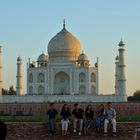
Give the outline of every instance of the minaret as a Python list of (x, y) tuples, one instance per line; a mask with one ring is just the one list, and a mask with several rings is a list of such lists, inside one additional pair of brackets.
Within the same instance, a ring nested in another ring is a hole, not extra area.
[(119, 59), (118, 54), (115, 59), (115, 64), (116, 68), (115, 71), (115, 94), (118, 95), (118, 66), (119, 60), (118, 62)]
[(17, 74), (16, 78), (17, 76), (16, 90), (16, 94), (17, 96), (21, 96), (22, 94), (22, 61), (20, 57), (18, 57), (17, 60)]
[(118, 70), (118, 95), (121, 96), (126, 96), (126, 75), (125, 68), (126, 70), (125, 59), (125, 45), (122, 40), (121, 40), (119, 44), (118, 43), (119, 49), (118, 48), (119, 53), (119, 57)]
[(3, 82), (2, 79), (3, 79), (2, 76), (2, 46), (0, 46), (0, 95), (2, 95)]

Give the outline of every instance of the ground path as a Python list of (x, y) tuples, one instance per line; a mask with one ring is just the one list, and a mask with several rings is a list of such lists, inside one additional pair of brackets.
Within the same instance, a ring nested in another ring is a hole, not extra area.
[(7, 123), (8, 128), (8, 132), (7, 139), (5, 140), (140, 140), (140, 136), (139, 133), (136, 139), (135, 136), (135, 129), (137, 125), (137, 123), (121, 123), (117, 124), (117, 137), (113, 137), (110, 133), (109, 136), (105, 137), (101, 134), (98, 137), (97, 135), (94, 128), (91, 129), (88, 135), (78, 136), (77, 134), (73, 134), (71, 131), (67, 136), (63, 137), (62, 138), (61, 133), (60, 129), (54, 134), (56, 135), (52, 135), (48, 133), (46, 125), (45, 125), (41, 123), (22, 122), (19, 123), (17, 122), (12, 122)]

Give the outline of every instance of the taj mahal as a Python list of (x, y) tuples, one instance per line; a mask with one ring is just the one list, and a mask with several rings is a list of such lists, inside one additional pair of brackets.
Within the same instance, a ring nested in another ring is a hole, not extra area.
[[(98, 69), (99, 71), (98, 63), (98, 59), (93, 66), (91, 65), (87, 55), (82, 51), (79, 40), (67, 30), (65, 26), (65, 22), (64, 21), (62, 30), (55, 35), (48, 43), (47, 53), (42, 52), (39, 56), (36, 61), (29, 60), (27, 64), (27, 94), (23, 94), (22, 89), (22, 61), (21, 56), (17, 58), (16, 94), (11, 96), (2, 96), (1, 91), (0, 103), (28, 103), (35, 102), (33, 103), (54, 102), (105, 102), (109, 101), (116, 102), (127, 102), (126, 85), (126, 75), (125, 71), (126, 67), (125, 60), (125, 45), (121, 39), (118, 45), (118, 54), (115, 58), (115, 82), (114, 80), (115, 86), (115, 93), (107, 95), (100, 95), (99, 90)], [(2, 47), (0, 47), (0, 92), (3, 87), (2, 81), (3, 83), (2, 74)]]

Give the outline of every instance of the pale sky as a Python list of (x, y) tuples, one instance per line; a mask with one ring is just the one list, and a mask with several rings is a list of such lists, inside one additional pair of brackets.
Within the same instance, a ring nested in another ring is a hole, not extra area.
[(24, 92), (26, 92), (26, 64), (29, 57), (36, 62), (38, 56), (43, 52), (41, 51), (47, 52), (47, 47), (48, 43), (53, 36), (62, 29), (63, 19), (66, 18), (66, 27), (72, 34), (78, 38), (81, 44), (81, 48), (88, 56), (90, 60), (90, 64), (92, 65), (96, 62), (96, 58), (99, 57), (99, 87), (100, 93), (113, 93), (114, 91), (115, 58), (118, 53), (118, 44), (121, 39), (122, 38), (126, 46), (127, 84), (127, 94), (131, 96), (135, 90), (140, 89), (140, 43), (140, 0), (68, 0), (0, 0), (0, 43), (3, 47), (3, 74), (4, 88), (8, 88), (11, 84), (15, 86), (16, 82), (16, 58), (20, 55), (23, 61), (23, 84)]

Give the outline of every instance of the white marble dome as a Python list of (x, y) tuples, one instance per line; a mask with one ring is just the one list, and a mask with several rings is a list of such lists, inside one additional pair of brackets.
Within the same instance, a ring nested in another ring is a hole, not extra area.
[(40, 62), (47, 62), (48, 60), (48, 56), (46, 54), (42, 53), (38, 58), (37, 61)]
[(51, 39), (48, 45), (48, 51), (49, 57), (49, 61), (60, 61), (58, 60), (64, 61), (62, 60), (71, 61), (75, 61), (75, 60), (80, 54), (81, 50), (80, 43), (76, 37), (75, 37), (69, 32), (65, 29), (65, 27)]
[(81, 53), (78, 58), (78, 61), (89, 61), (87, 55), (83, 53)]

